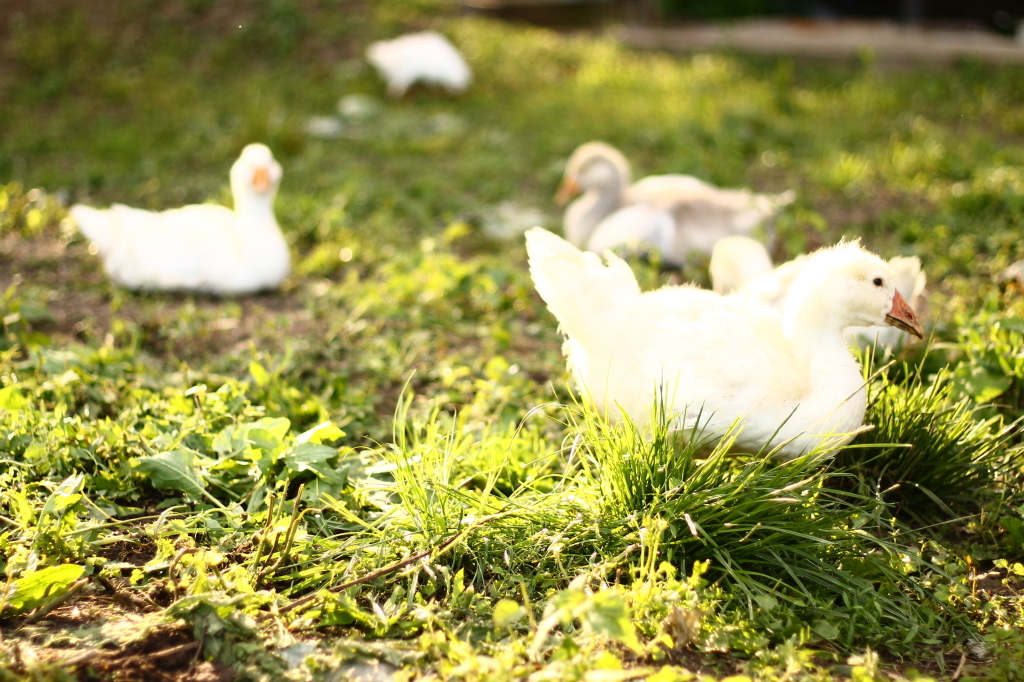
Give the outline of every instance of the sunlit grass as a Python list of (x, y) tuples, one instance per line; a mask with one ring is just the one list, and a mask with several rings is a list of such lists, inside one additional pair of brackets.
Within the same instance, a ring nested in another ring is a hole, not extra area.
[(875, 428), (858, 436), (853, 447), (841, 451), (835, 458), (835, 467), (854, 473), (845, 482), (857, 481), (861, 490), (891, 504), (897, 513), (914, 519), (918, 525), (930, 526), (961, 514), (975, 514), (988, 502), (1005, 494), (1007, 485), (1015, 486), (1021, 455), (1017, 441), (1018, 423), (1006, 424), (1001, 417), (980, 418), (975, 414), (977, 407), (968, 397), (957, 397), (950, 373), (945, 370), (929, 381), (918, 371), (906, 367), (909, 377), (898, 383), (883, 377), (870, 385), (867, 421)]
[(934, 604), (896, 569), (903, 547), (884, 536), (870, 536), (859, 530), (858, 517), (876, 516), (877, 502), (870, 497), (840, 499), (831, 493), (827, 451), (813, 451), (792, 461), (776, 462), (768, 445), (761, 454), (739, 455), (730, 452), (736, 434), (708, 434), (698, 425), (685, 434), (672, 431), (664, 414), (647, 430), (630, 423), (610, 426), (591, 413), (577, 425), (583, 435), (578, 452), (584, 470), (600, 491), (599, 521), (611, 555), (623, 550), (629, 542), (640, 544), (652, 533), (660, 557), (686, 571), (698, 562), (709, 562), (709, 573), (730, 588), (737, 601), (749, 605), (784, 602), (799, 622), (813, 622), (820, 635), (848, 644), (873, 640), (876, 633), (892, 628), (913, 630), (937, 618)]

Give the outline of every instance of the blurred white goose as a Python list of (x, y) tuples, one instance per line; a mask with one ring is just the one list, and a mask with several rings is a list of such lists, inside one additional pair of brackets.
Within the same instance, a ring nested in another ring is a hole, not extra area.
[(782, 313), (752, 300), (688, 287), (670, 287), (642, 294), (629, 266), (613, 254), (606, 254), (607, 265), (595, 254), (583, 253), (561, 238), (539, 227), (525, 233), (530, 269), (535, 286), (567, 337), (563, 350), (575, 380), (597, 407), (617, 419), (623, 411), (640, 424), (648, 423), (656, 393), (662, 394), (678, 428), (691, 428), (700, 412), (706, 435), (721, 434), (737, 420), (743, 424), (735, 447), (753, 453), (770, 441), (780, 457), (798, 457), (822, 444), (833, 448), (847, 441), (864, 420), (865, 400), (861, 371), (843, 339), (843, 329), (858, 325), (890, 324), (919, 335), (922, 331), (912, 311), (894, 287), (894, 275), (885, 262), (854, 243), (845, 243), (812, 255), (791, 288)]
[(647, 177), (631, 185), (629, 163), (618, 150), (602, 142), (590, 142), (578, 147), (569, 159), (557, 198), (563, 204), (578, 194), (583, 194), (568, 206), (564, 218), (564, 231), (567, 239), (580, 248), (596, 252), (612, 249), (658, 249), (666, 263), (681, 267), (690, 251), (709, 253), (718, 240), (734, 234), (748, 234), (771, 218), (795, 197), (791, 191), (776, 195), (755, 194), (747, 190), (721, 189), (690, 176), (673, 174)]
[(96, 244), (108, 276), (118, 284), (134, 289), (183, 290), (227, 295), (249, 293), (278, 286), (289, 273), (290, 263), (288, 248), (274, 216), (273, 204), (283, 172), (267, 147), (261, 144), (249, 144), (232, 166), (230, 176), (235, 210), (213, 204), (191, 205), (161, 212), (153, 212), (116, 204), (105, 211), (77, 204), (69, 210), (81, 232)]
[[(713, 250), (709, 269), (714, 291), (723, 294), (736, 293), (782, 310), (786, 295), (808, 261), (809, 256), (802, 255), (773, 269), (770, 258), (764, 246), (757, 241), (744, 237), (735, 237), (719, 241)], [(917, 309), (923, 300), (926, 277), (918, 257), (896, 257), (889, 260), (888, 264), (893, 273), (895, 287), (913, 309)], [(906, 342), (909, 338), (904, 332), (889, 326), (852, 327), (845, 331), (848, 341), (864, 347), (894, 348)]]
[(404, 35), (389, 41), (376, 41), (367, 48), (366, 57), (387, 82), (387, 92), (392, 97), (401, 98), (410, 86), (418, 81), (443, 87), (450, 93), (459, 94), (465, 91), (472, 79), (470, 69), (459, 51), (444, 37), (436, 32), (429, 31)]

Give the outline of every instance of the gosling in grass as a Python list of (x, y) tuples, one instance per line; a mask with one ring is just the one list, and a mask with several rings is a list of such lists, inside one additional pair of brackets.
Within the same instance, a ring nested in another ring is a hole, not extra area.
[(265, 144), (251, 144), (245, 147), (229, 173), (235, 209), (212, 204), (192, 205), (161, 212), (148, 211), (117, 204), (104, 211), (79, 204), (69, 211), (82, 233), (96, 245), (107, 275), (115, 282), (130, 289), (188, 291), (224, 295), (247, 294), (280, 286), (290, 270), (289, 250), (274, 215), (273, 206), (283, 171)]
[(812, 254), (788, 292), (782, 311), (748, 298), (718, 294), (691, 287), (668, 287), (643, 294), (629, 266), (609, 251), (603, 260), (538, 227), (525, 233), (530, 270), (536, 289), (560, 324), (568, 366), (577, 384), (597, 408), (616, 420), (624, 413), (640, 424), (648, 424), (655, 395), (662, 395), (678, 429), (691, 429), (699, 421), (706, 434), (724, 434), (737, 421), (741, 426), (734, 448), (756, 453), (768, 443), (782, 459), (843, 445), (863, 423), (866, 401), (861, 369), (842, 336), (848, 327), (889, 324), (921, 337), (922, 330), (912, 310), (895, 288), (895, 277), (889, 265), (855, 243), (844, 243)]

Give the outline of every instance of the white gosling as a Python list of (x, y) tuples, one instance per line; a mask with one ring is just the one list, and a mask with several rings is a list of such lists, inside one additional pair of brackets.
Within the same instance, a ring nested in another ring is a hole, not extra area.
[(681, 266), (690, 252), (709, 253), (718, 240), (734, 234), (749, 234), (770, 219), (795, 197), (792, 192), (775, 195), (756, 194), (747, 190), (721, 189), (691, 176), (673, 174), (646, 177), (631, 185), (630, 164), (618, 150), (602, 142), (589, 142), (577, 148), (568, 161), (557, 199), (564, 204), (577, 195), (583, 194), (568, 206), (564, 216), (564, 232), (570, 243), (590, 251), (601, 252), (607, 249), (646, 250), (658, 248), (665, 263)]
[(894, 275), (887, 264), (855, 243), (845, 243), (812, 255), (791, 288), (782, 312), (740, 296), (723, 296), (691, 287), (669, 287), (642, 294), (629, 265), (609, 252), (606, 265), (596, 254), (584, 253), (552, 233), (536, 227), (525, 234), (533, 283), (566, 336), (564, 350), (573, 378), (590, 400), (613, 420), (624, 412), (641, 425), (649, 422), (656, 394), (666, 396), (666, 408), (680, 430), (692, 427), (700, 412), (707, 435), (722, 434), (737, 421), (742, 425), (735, 448), (756, 453), (769, 441), (783, 459), (799, 456), (823, 445), (826, 450), (844, 444), (863, 423), (866, 400), (860, 368), (849, 350), (842, 333), (847, 327), (892, 324), (920, 336), (921, 328), (912, 311), (894, 287)]
[[(736, 237), (717, 243), (711, 256), (710, 273), (713, 289), (722, 294), (732, 293), (753, 299), (781, 310), (788, 292), (808, 260), (808, 255), (802, 255), (773, 269), (766, 248), (758, 242), (742, 237)], [(887, 262), (894, 275), (895, 287), (915, 311), (923, 303), (926, 277), (918, 257), (894, 257)], [(861, 347), (896, 348), (910, 339), (906, 333), (890, 326), (852, 327), (845, 332), (848, 341)]]
[(249, 144), (229, 171), (235, 209), (211, 204), (191, 205), (158, 213), (116, 204), (104, 210), (76, 204), (69, 211), (82, 233), (96, 245), (107, 275), (116, 283), (131, 289), (180, 290), (226, 295), (245, 294), (276, 287), (284, 280), (290, 269), (289, 251), (274, 215), (273, 205), (283, 171), (264, 144)]
[(738, 289), (751, 280), (772, 271), (773, 267), (770, 256), (764, 245), (754, 239), (744, 236), (731, 236), (720, 240), (713, 248), (709, 265), (709, 273), (713, 289), (717, 294), (726, 295)]
[(395, 98), (401, 98), (410, 86), (417, 82), (440, 86), (452, 94), (462, 94), (471, 83), (472, 75), (468, 65), (458, 50), (443, 36), (435, 32), (428, 31), (404, 35), (389, 41), (376, 41), (367, 48), (366, 58), (378, 71), (386, 82), (388, 95)]

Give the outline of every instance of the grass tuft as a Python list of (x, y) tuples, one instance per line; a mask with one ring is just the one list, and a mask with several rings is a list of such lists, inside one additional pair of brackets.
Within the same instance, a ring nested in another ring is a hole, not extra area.
[(851, 447), (843, 449), (835, 458), (835, 468), (854, 474), (839, 480), (846, 484), (853, 482), (867, 494), (875, 495), (893, 506), (899, 514), (923, 525), (931, 525), (939, 517), (946, 519), (963, 514), (976, 513), (986, 500), (999, 493), (1019, 454), (1013, 443), (1019, 422), (1005, 424), (1000, 416), (983, 419), (976, 418), (976, 405), (968, 398), (957, 398), (952, 373), (942, 370), (929, 382), (919, 372), (904, 370), (902, 379), (893, 380), (884, 375), (870, 384), (866, 422), (874, 425), (874, 429), (860, 434)]
[(728, 587), (752, 615), (758, 607), (786, 602), (788, 618), (776, 623), (774, 635), (794, 634), (811, 622), (816, 635), (847, 646), (875, 641), (879, 632), (913, 631), (940, 618), (926, 591), (910, 581), (896, 569), (903, 549), (890, 538), (863, 533), (856, 519), (873, 516), (877, 503), (867, 496), (841, 500), (828, 488), (832, 475), (825, 465), (828, 453), (816, 450), (790, 462), (774, 461), (768, 445), (757, 456), (729, 453), (737, 432), (709, 434), (698, 425), (685, 435), (670, 430), (671, 419), (658, 410), (660, 417), (646, 430), (629, 421), (613, 425), (586, 410), (578, 427), (583, 435), (579, 449), (583, 471), (600, 494), (595, 511), (606, 557), (621, 554), (632, 544), (644, 544), (646, 535), (656, 532), (660, 557), (686, 573), (701, 562), (710, 562), (709, 575)]

